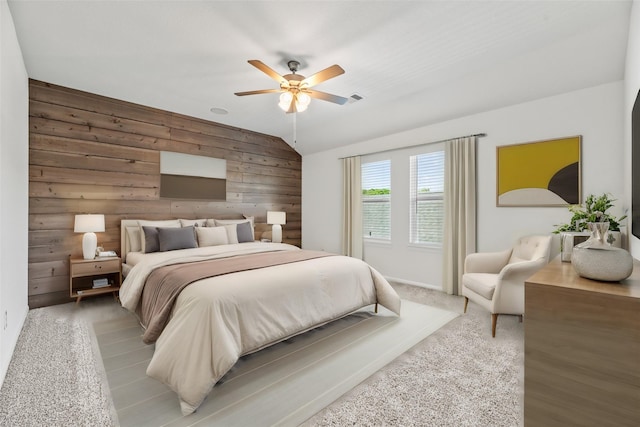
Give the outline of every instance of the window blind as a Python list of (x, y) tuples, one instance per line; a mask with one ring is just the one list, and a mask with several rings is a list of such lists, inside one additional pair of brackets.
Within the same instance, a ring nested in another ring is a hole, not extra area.
[(410, 156), (410, 234), (409, 238), (411, 243), (418, 244), (424, 244), (441, 245), (443, 240), (444, 212), (444, 151), (437, 151), (428, 153)]
[(361, 167), (363, 216), (363, 237), (373, 239), (391, 240), (391, 160), (383, 160), (381, 161), (363, 163)]

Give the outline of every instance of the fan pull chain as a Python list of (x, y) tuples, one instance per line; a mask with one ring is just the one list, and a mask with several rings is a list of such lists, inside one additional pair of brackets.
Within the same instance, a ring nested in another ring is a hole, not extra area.
[(297, 148), (297, 112), (294, 112), (293, 115), (293, 134), (294, 150), (297, 151), (296, 146)]

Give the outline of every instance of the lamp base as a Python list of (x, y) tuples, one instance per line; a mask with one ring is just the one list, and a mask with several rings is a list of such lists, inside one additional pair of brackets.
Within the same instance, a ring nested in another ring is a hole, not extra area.
[(272, 242), (277, 243), (281, 243), (282, 241), (282, 228), (280, 224), (273, 224), (272, 227)]
[(95, 259), (97, 244), (97, 238), (95, 232), (88, 232), (83, 235), (83, 259), (88, 260)]

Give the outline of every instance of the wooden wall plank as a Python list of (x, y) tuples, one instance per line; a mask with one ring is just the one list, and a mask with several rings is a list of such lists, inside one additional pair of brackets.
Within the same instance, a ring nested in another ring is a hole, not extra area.
[(40, 150), (88, 155), (93, 155), (103, 157), (157, 163), (160, 161), (158, 151), (136, 147), (132, 148), (122, 145), (107, 144), (99, 142), (74, 139), (48, 135), (32, 134), (30, 137), (30, 148)]
[(115, 171), (131, 173), (148, 174), (159, 174), (160, 168), (159, 162), (155, 163), (147, 162), (142, 162), (129, 159), (120, 159), (96, 156), (94, 155), (83, 155), (75, 153), (67, 153), (37, 150), (38, 149), (29, 149), (30, 165), (36, 165), (56, 167), (88, 171), (87, 174), (94, 170), (103, 171)]
[(77, 199), (122, 200), (154, 200), (159, 198), (159, 188), (147, 188), (125, 187), (102, 185), (80, 184), (59, 184), (55, 183), (31, 181), (29, 185), (29, 197), (48, 197)]
[(28, 289), (29, 295), (37, 295), (51, 293), (53, 292), (69, 290), (69, 276), (68, 274), (64, 276), (56, 276), (49, 278), (39, 278), (29, 279), (28, 284)]
[(30, 279), (39, 279), (58, 276), (66, 276), (68, 280), (69, 272), (69, 265), (68, 260), (58, 260), (54, 261), (35, 263), (31, 263), (28, 270)]
[(74, 213), (98, 213), (120, 215), (121, 219), (134, 218), (139, 218), (141, 214), (152, 215), (156, 212), (160, 215), (171, 210), (171, 200), (144, 201), (134, 201), (118, 202), (103, 200), (65, 199), (41, 198), (29, 198), (29, 210), (30, 214), (49, 214), (63, 212)]
[(246, 195), (257, 191), (263, 194), (286, 195), (292, 195), (301, 196), (301, 188), (296, 186), (276, 185), (252, 183), (244, 183), (227, 182), (227, 191), (242, 193)]
[(30, 99), (44, 102), (50, 104), (73, 107), (83, 110), (105, 114), (117, 117), (129, 118), (140, 121), (169, 127), (172, 117), (172, 113), (150, 107), (118, 100), (111, 98), (98, 96), (85, 92), (69, 88), (58, 86), (44, 82), (34, 80), (30, 80), (29, 93), (30, 91)]
[(35, 295), (28, 295), (28, 305), (31, 309), (43, 307), (58, 304), (62, 304), (74, 301), (74, 300), (70, 298), (68, 290), (61, 291)]
[(171, 131), (169, 127), (104, 114), (96, 113), (81, 109), (60, 105), (55, 105), (31, 99), (29, 107), (29, 115), (33, 117), (37, 117), (69, 123), (84, 125), (90, 128), (96, 128), (109, 129), (134, 134), (153, 136), (160, 138), (169, 138)]
[(80, 183), (96, 185), (105, 185), (127, 187), (152, 188), (159, 188), (160, 182), (159, 175), (153, 175), (123, 172), (101, 171), (94, 170), (89, 174), (78, 174), (78, 171), (74, 169), (53, 167), (45, 166), (31, 165), (29, 169), (30, 181), (64, 183), (71, 183), (76, 184)]
[[(301, 180), (302, 164), (300, 155), (279, 138), (250, 131), (37, 81), (30, 79), (29, 260), (29, 304), (31, 308), (70, 301), (68, 294), (68, 257), (81, 257), (81, 233), (73, 233), (75, 214), (100, 213), (105, 215), (105, 233), (98, 233), (98, 244), (108, 250), (120, 250), (120, 223), (121, 219), (224, 218), (242, 218), (242, 214), (254, 216), (259, 232), (270, 231), (271, 227), (265, 223), (267, 210), (287, 211), (287, 222), (283, 230), (283, 241), (297, 245), (301, 243)], [(227, 163), (227, 201), (172, 200), (159, 198), (160, 178), (160, 150), (225, 159)]]
[(119, 131), (104, 129), (96, 129), (85, 125), (73, 124), (69, 124), (64, 122), (35, 117), (29, 117), (29, 125), (31, 134), (37, 134), (57, 136), (81, 140), (102, 142), (120, 145), (126, 145), (139, 146), (142, 148), (151, 148), (160, 139), (156, 137), (133, 134)]
[(196, 143), (198, 142), (186, 142), (172, 139), (170, 140), (158, 139), (154, 144), (156, 149), (162, 151), (169, 151), (195, 155), (206, 156), (239, 162), (242, 162), (242, 153), (235, 151), (231, 151), (226, 148), (206, 142)]

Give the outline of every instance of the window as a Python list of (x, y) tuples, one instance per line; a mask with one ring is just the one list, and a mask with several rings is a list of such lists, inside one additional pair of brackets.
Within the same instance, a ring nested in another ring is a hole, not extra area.
[(363, 163), (361, 167), (363, 214), (363, 234), (364, 238), (390, 240), (391, 236), (390, 224), (391, 208), (391, 173), (391, 160), (384, 160), (375, 162)]
[(444, 150), (409, 157), (410, 159), (410, 242), (414, 244), (424, 244), (441, 245), (443, 238), (444, 212)]

